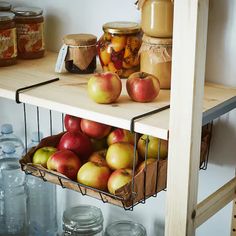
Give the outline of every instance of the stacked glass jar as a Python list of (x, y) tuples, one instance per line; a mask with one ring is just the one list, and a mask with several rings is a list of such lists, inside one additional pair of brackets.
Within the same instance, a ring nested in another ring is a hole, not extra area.
[(141, 26), (144, 33), (142, 45), (140, 49), (140, 70), (154, 75), (159, 79), (160, 83), (160, 87), (163, 89), (170, 89), (171, 81), (171, 72), (172, 50), (172, 42), (173, 20), (173, 0), (139, 0), (138, 3), (142, 13), (141, 22)]

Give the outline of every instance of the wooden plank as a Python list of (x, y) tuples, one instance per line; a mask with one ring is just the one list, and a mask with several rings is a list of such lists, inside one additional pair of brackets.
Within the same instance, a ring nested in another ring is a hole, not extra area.
[(207, 30), (208, 14), (208, 0), (176, 0), (174, 8), (175, 13), (174, 16), (173, 53), (172, 72), (170, 122), (169, 151), (168, 161), (167, 196), (166, 223), (165, 232), (165, 236), (195, 236), (195, 231), (192, 219), (192, 214), (197, 202), (198, 176), (200, 148), (201, 129), (204, 86)]
[(231, 236), (236, 236), (236, 197), (233, 201), (233, 207), (232, 214), (231, 229)]
[(236, 177), (234, 178), (219, 189), (201, 202), (197, 205), (196, 210), (196, 214), (194, 218), (194, 227), (196, 228), (198, 227), (216, 213), (235, 198), (236, 196)]

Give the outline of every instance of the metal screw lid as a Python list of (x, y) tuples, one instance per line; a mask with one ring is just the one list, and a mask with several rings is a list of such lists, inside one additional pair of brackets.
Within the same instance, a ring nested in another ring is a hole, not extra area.
[(6, 12), (2, 11), (2, 13), (0, 10), (0, 22), (13, 20), (15, 17), (15, 15), (14, 14), (10, 12)]
[(33, 7), (16, 7), (12, 9), (12, 12), (17, 16), (29, 17), (42, 15), (43, 14), (43, 10), (41, 8)]

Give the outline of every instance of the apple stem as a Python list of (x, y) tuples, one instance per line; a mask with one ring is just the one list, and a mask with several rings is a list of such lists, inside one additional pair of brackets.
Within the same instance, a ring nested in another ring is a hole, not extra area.
[(145, 72), (141, 72), (140, 74), (140, 78), (143, 79), (146, 77), (146, 73)]

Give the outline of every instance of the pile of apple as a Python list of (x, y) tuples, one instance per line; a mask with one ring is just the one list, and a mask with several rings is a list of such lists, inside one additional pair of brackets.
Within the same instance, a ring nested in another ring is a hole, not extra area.
[[(65, 115), (64, 125), (67, 131), (62, 136), (56, 148), (48, 146), (37, 149), (33, 156), (32, 161), (35, 164), (40, 164), (44, 167), (50, 170), (56, 171), (84, 185), (115, 194), (116, 190), (132, 181), (133, 172), (132, 169), (135, 164), (135, 174), (141, 171), (145, 168), (145, 153), (147, 136), (142, 134), (138, 140), (137, 150), (134, 150), (134, 136), (130, 131), (114, 127), (93, 121), (69, 115)], [(146, 164), (155, 162), (158, 156), (158, 151), (160, 151), (160, 159), (167, 158), (168, 142), (157, 138), (149, 136), (148, 143), (147, 160)], [(157, 145), (161, 145), (159, 149)]]

